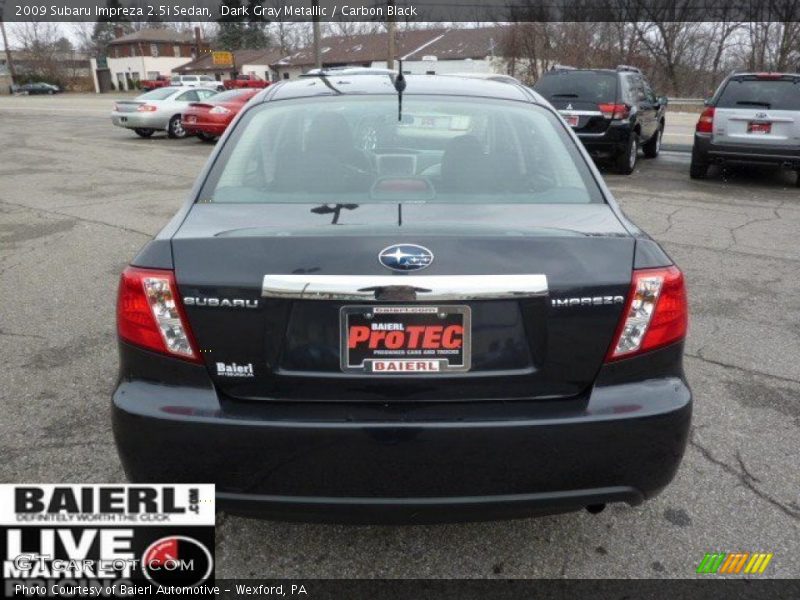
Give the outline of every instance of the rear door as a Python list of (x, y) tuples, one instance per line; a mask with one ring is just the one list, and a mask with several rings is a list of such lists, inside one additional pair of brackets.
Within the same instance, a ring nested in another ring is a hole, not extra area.
[(642, 136), (643, 142), (651, 139), (658, 127), (658, 101), (654, 93), (648, 83), (643, 77), (639, 77), (643, 92), (643, 98), (638, 103), (640, 114), (642, 118)]
[(715, 144), (773, 147), (800, 147), (800, 76), (764, 74), (739, 76), (731, 78), (713, 102), (715, 109), (712, 139)]
[(565, 70), (546, 73), (533, 88), (545, 97), (560, 113), (571, 127), (579, 134), (603, 134), (609, 126), (611, 120), (604, 117), (600, 109), (600, 104), (616, 104), (621, 94), (617, 74), (611, 71)]

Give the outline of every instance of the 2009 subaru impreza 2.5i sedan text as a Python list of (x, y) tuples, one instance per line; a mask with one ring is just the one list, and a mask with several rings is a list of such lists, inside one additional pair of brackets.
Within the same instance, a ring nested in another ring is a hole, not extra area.
[(137, 482), (215, 482), (219, 507), (232, 512), (287, 519), (409, 522), (482, 519), (600, 508), (610, 501), (637, 504), (657, 494), (675, 476), (688, 438), (692, 398), (681, 366), (688, 311), (683, 276), (662, 249), (623, 215), (577, 138), (544, 99), (520, 85), (456, 77), (406, 76), (401, 86), (388, 75), (331, 75), (275, 84), (250, 101), (219, 143), (183, 209), (123, 272), (118, 301), (120, 376), (113, 398), (114, 434), (127, 476)]

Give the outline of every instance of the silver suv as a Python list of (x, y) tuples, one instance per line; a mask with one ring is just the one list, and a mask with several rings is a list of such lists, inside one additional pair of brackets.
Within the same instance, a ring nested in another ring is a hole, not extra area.
[(800, 185), (800, 73), (735, 73), (724, 80), (712, 98), (708, 100), (696, 126), (690, 172), (691, 178), (704, 178), (711, 164), (737, 163), (778, 165), (798, 171), (798, 185)]

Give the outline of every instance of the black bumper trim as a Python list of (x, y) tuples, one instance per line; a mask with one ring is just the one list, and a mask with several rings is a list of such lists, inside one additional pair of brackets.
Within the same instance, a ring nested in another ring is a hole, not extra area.
[(366, 498), (287, 496), (244, 494), (222, 492), (216, 494), (217, 508), (231, 514), (303, 521), (358, 523), (422, 523), (470, 521), (515, 517), (521, 518), (579, 510), (585, 507), (621, 501), (633, 506), (644, 503), (645, 496), (633, 487), (618, 486), (601, 488), (540, 493), (484, 496), (412, 498)]

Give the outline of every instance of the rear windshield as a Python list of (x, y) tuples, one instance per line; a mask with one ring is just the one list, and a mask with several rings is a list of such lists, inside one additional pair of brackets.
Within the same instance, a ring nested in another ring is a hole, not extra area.
[(750, 79), (730, 79), (715, 104), (718, 108), (765, 108), (775, 110), (800, 110), (800, 78), (792, 79), (770, 80), (754, 78)]
[(551, 73), (547, 73), (536, 82), (534, 89), (548, 99), (559, 99), (585, 101), (595, 103), (612, 103), (617, 101), (617, 74), (599, 71), (559, 71)]
[(232, 90), (216, 94), (212, 97), (214, 102), (228, 102), (247, 95), (255, 95), (251, 90), (239, 89), (237, 90)]
[(513, 203), (578, 203), (603, 202), (602, 194), (580, 151), (559, 120), (548, 110), (528, 103), (442, 96), (404, 96), (402, 104), (402, 119), (398, 122), (398, 100), (395, 95), (343, 96), (266, 102), (248, 111), (225, 145), (200, 194), (199, 202), (304, 203), (434, 202)]
[(161, 87), (145, 93), (139, 96), (138, 99), (143, 100), (162, 100), (167, 98), (177, 91), (179, 88), (171, 87)]

